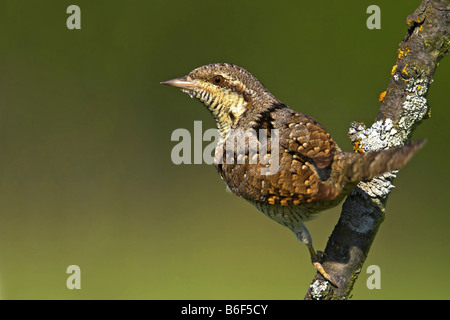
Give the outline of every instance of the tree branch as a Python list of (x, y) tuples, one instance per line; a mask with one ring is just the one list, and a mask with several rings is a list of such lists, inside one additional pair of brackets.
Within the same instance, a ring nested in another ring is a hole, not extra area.
[[(426, 97), (438, 62), (448, 53), (450, 37), (450, 0), (424, 0), (414, 13), (407, 17), (406, 22), (410, 27), (398, 50), (398, 58), (392, 70), (391, 78), (375, 122), (369, 129), (362, 123), (352, 122), (349, 131), (349, 136), (356, 150), (371, 151), (399, 146), (408, 142), (416, 125), (428, 117), (429, 113)], [(368, 182), (361, 182), (347, 198), (343, 205), (341, 216), (327, 244), (322, 265), (337, 283), (338, 287), (332, 287), (319, 273), (314, 277), (304, 299), (344, 299), (348, 298), (370, 249), (379, 227), (384, 218), (384, 209), (389, 194), (393, 188), (392, 182), (397, 172), (389, 172)]]

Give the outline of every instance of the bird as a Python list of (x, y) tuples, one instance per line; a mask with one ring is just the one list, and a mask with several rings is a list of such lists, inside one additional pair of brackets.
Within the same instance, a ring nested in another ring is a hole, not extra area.
[[(327, 131), (314, 118), (292, 109), (275, 97), (260, 81), (244, 68), (230, 63), (213, 63), (196, 68), (184, 76), (159, 83), (178, 88), (204, 104), (215, 119), (220, 134), (215, 152), (214, 164), (220, 176), (225, 182), (232, 193), (246, 200), (270, 218), (291, 230), (299, 240), (307, 246), (313, 266), (327, 280), (336, 287), (337, 283), (324, 268), (321, 262), (323, 253), (314, 249), (311, 236), (304, 223), (323, 211), (336, 206), (352, 191), (359, 182), (372, 179), (384, 173), (400, 169), (423, 145), (426, 140), (419, 140), (399, 147), (369, 152), (343, 152)], [(240, 138), (238, 133), (247, 132), (256, 133), (256, 146), (246, 146), (236, 153), (237, 146), (228, 142)], [(231, 150), (235, 152), (234, 156), (227, 157), (227, 151)], [(277, 170), (268, 170), (271, 165)]]

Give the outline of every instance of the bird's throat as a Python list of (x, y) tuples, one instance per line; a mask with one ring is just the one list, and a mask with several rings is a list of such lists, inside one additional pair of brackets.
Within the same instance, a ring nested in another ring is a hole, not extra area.
[(235, 126), (237, 122), (247, 109), (248, 102), (244, 99), (242, 95), (235, 94), (231, 92), (225, 93), (221, 92), (219, 93), (211, 94), (206, 91), (196, 94), (196, 98), (205, 104), (210, 112), (211, 112), (216, 121), (217, 126), (222, 137), (225, 137), (228, 131)]

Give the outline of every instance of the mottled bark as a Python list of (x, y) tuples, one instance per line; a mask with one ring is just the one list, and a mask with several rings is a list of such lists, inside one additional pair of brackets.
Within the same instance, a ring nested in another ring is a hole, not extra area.
[[(410, 26), (405, 37), (399, 46), (397, 60), (392, 70), (390, 81), (374, 124), (369, 129), (362, 123), (352, 122), (348, 133), (356, 151), (365, 152), (399, 146), (408, 142), (416, 125), (428, 117), (429, 109), (426, 98), (438, 62), (447, 54), (449, 48), (450, 30), (450, 0), (424, 0), (414, 13), (407, 17), (406, 23)], [(393, 187), (392, 181), (395, 177), (395, 172), (391, 172), (367, 182), (361, 182), (347, 198), (343, 205), (341, 216), (327, 244), (323, 258), (323, 266), (337, 283), (338, 287), (334, 287), (319, 274), (314, 277), (304, 299), (344, 299), (348, 298), (369, 251), (378, 229), (384, 218), (384, 208), (389, 194)]]

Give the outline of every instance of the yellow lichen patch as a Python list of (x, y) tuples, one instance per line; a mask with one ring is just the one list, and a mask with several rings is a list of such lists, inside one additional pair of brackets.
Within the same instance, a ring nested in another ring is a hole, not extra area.
[(406, 75), (408, 75), (408, 71), (407, 73), (406, 68), (408, 65), (407, 63), (402, 70), (402, 73)]
[(391, 73), (391, 75), (392, 77), (395, 73), (397, 66), (397, 64), (395, 64), (392, 68)]
[(362, 147), (361, 138), (358, 138), (356, 142), (353, 145), (353, 151), (356, 153), (364, 153), (364, 151)]
[(402, 50), (401, 48), (399, 49), (398, 50), (398, 59), (401, 59), (410, 52), (410, 49), (409, 48), (405, 48), (405, 50)]
[(379, 99), (379, 102), (383, 102), (384, 99), (386, 95), (386, 91), (382, 91), (384, 92), (380, 93), (379, 97), (378, 101)]
[(415, 20), (411, 17), (409, 17), (406, 21), (407, 24), (409, 25)]

